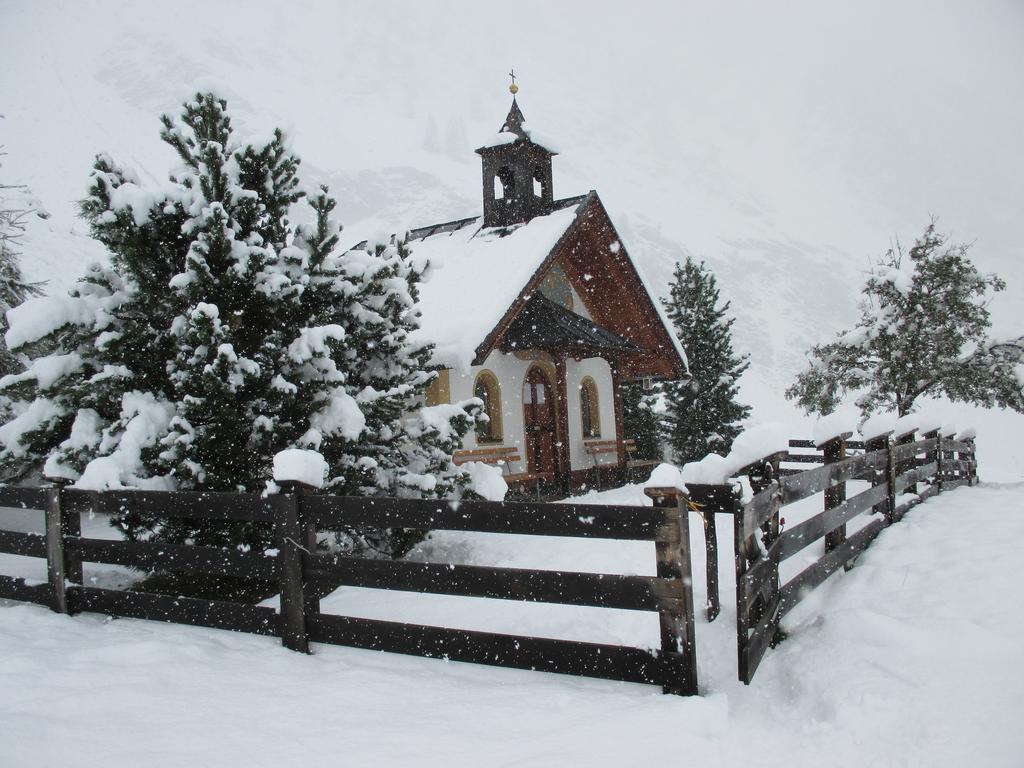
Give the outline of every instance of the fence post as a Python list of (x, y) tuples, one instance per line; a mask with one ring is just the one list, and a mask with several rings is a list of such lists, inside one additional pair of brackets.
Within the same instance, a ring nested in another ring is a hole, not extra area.
[[(916, 427), (911, 427), (903, 431), (896, 431), (893, 437), (893, 445), (897, 446), (909, 444), (915, 442), (915, 437)], [(896, 478), (916, 466), (916, 460), (914, 455), (894, 463), (893, 472), (893, 479), (894, 485)], [(904, 493), (917, 494), (917, 484), (913, 483), (904, 488)], [(896, 517), (896, 506), (893, 507), (894, 522), (901, 518)], [(893, 503), (895, 504), (895, 484), (893, 488)]]
[(969, 465), (966, 474), (968, 478), (968, 486), (972, 486), (978, 484), (975, 438), (972, 430), (963, 433), (959, 436), (960, 440), (969, 446), (969, 452), (966, 454), (960, 454), (961, 459), (966, 459)]
[[(785, 452), (779, 452), (768, 456), (741, 469), (738, 474), (747, 476), (754, 494), (758, 493), (780, 477), (779, 467), (785, 456)], [(761, 526), (764, 535), (763, 544), (768, 548), (778, 538), (781, 532), (780, 516), (777, 511)]]
[[(80, 585), (84, 583), (82, 559), (78, 542), (81, 537), (81, 520), (80, 513), (76, 510), (69, 509), (61, 502), (61, 525), (62, 545), (64, 549), (65, 582)], [(71, 482), (65, 478), (46, 478), (52, 486), (62, 492)]]
[[(736, 609), (737, 667), (739, 680), (746, 684), (750, 683), (759, 660), (750, 658), (750, 634), (764, 617), (768, 609), (779, 597), (780, 585), (778, 561), (768, 560), (769, 572), (763, 584), (759, 586), (755, 597), (748, 594), (749, 585), (744, 588), (744, 577), (762, 558), (761, 548), (756, 540), (756, 531), (747, 529), (745, 525), (745, 505), (740, 504), (734, 515), (734, 559), (736, 590)], [(761, 529), (767, 539), (773, 530), (771, 520), (780, 521), (782, 494), (781, 479), (777, 477), (777, 463), (773, 455), (748, 466), (750, 481), (756, 495), (772, 487), (770, 511)]]
[(309, 643), (306, 625), (305, 590), (303, 584), (303, 553), (305, 537), (300, 517), (300, 495), (294, 492), (278, 494), (270, 498), (275, 514), (275, 528), (278, 550), (278, 577), (280, 588), (280, 608), (282, 645), (292, 650), (309, 653)]
[(943, 490), (947, 481), (954, 481), (958, 480), (956, 468), (950, 469), (951, 465), (957, 460), (957, 452), (942, 446), (943, 441), (948, 442), (955, 441), (956, 429), (948, 426), (939, 431), (939, 454), (940, 470), (938, 474), (939, 480), (939, 492)]
[(889, 524), (893, 522), (892, 513), (894, 502), (892, 460), (890, 448), (890, 439), (891, 431), (870, 438), (865, 441), (865, 453), (870, 453), (881, 450), (886, 451), (886, 463), (884, 469), (875, 471), (872, 478), (872, 486), (876, 487), (883, 484), (887, 484), (887, 500), (873, 506), (872, 514), (884, 514)]
[(66, 568), (62, 525), (61, 494), (60, 488), (46, 488), (45, 532), (48, 580), (51, 596), (50, 608), (57, 613), (68, 613), (67, 599), (65, 581)]
[(897, 522), (896, 489), (895, 485), (897, 476), (896, 465), (892, 451), (894, 444), (894, 440), (890, 437), (886, 439), (886, 447), (887, 455), (886, 460), (886, 478), (888, 486), (888, 509), (887, 514), (890, 524)]
[[(780, 464), (786, 453), (775, 453), (741, 470), (741, 474), (746, 473), (750, 482), (752, 491), (755, 495), (772, 484), (780, 480)], [(781, 534), (781, 497), (777, 497), (773, 503), (774, 510), (762, 527), (762, 545), (768, 550)], [(781, 587), (779, 570), (776, 564), (771, 573), (768, 592), (772, 599), (779, 594)], [(748, 565), (760, 558), (760, 550), (751, 538), (746, 543), (753, 546), (748, 550)], [(746, 616), (750, 625), (756, 622), (749, 621), (751, 615)], [(758, 620), (762, 617), (757, 615)]]
[[(833, 438), (817, 447), (823, 452), (823, 464), (828, 465), (837, 463), (846, 458), (846, 441), (853, 433), (847, 432)], [(834, 509), (846, 500), (846, 482), (841, 482), (830, 486), (824, 493), (824, 510)], [(829, 552), (841, 545), (846, 539), (846, 524), (844, 523), (825, 535), (825, 551)]]
[(713, 507), (702, 513), (705, 536), (706, 582), (706, 616), (709, 623), (715, 620), (720, 613), (720, 604), (717, 537), (716, 511)]
[[(308, 565), (307, 558), (315, 553), (318, 545), (316, 523), (307, 517), (303, 501), (305, 497), (315, 494), (318, 489), (314, 486), (297, 481), (277, 481), (277, 485), (287, 494), (295, 494), (298, 507), (299, 523), (302, 529), (302, 556), (304, 567)], [(303, 578), (304, 604), (305, 612), (307, 616), (311, 613), (319, 613), (320, 596), (312, 583), (306, 579), (304, 573)]]
[(922, 434), (922, 438), (926, 440), (935, 438), (936, 442), (936, 448), (927, 454), (925, 460), (926, 464), (933, 460), (935, 461), (936, 465), (934, 480), (930, 484), (935, 485), (938, 492), (941, 492), (942, 458), (941, 437), (939, 428), (935, 428)]
[[(970, 486), (970, 476), (969, 461), (970, 457), (967, 451), (958, 450), (950, 452), (949, 458), (957, 463), (957, 468), (954, 473), (954, 478), (958, 481), (965, 481)], [(952, 435), (950, 439), (963, 443), (957, 435)]]
[(670, 580), (671, 596), (661, 602), (659, 609), (659, 619), (661, 631), (661, 657), (665, 664), (665, 677), (663, 681), (663, 692), (680, 695), (697, 695), (697, 673), (690, 543), (688, 519), (688, 498), (677, 488), (646, 488), (645, 493), (653, 500), (654, 506), (664, 510), (664, 521), (656, 541), (657, 577)]

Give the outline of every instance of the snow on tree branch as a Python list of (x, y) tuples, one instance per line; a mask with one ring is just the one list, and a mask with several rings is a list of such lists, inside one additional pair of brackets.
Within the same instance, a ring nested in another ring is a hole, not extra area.
[(954, 401), (1024, 410), (1021, 369), (1021, 338), (996, 343), (987, 336), (991, 324), (988, 307), (991, 295), (1004, 289), (1006, 284), (996, 275), (980, 273), (969, 258), (969, 245), (948, 242), (932, 222), (907, 252), (898, 244), (880, 260), (863, 287), (859, 321), (853, 329), (839, 333), (834, 341), (813, 347), (808, 353), (809, 364), (785, 394), (810, 412), (831, 413), (846, 394), (855, 394), (857, 406), (866, 414), (891, 409), (902, 415), (909, 413), (922, 396), (945, 396)]

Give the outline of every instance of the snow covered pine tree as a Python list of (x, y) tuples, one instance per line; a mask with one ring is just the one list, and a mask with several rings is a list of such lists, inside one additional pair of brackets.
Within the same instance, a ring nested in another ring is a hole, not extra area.
[[(333, 493), (349, 495), (387, 495), (447, 498), (467, 496), (468, 476), (452, 464), (452, 453), (461, 447), (463, 437), (476, 423), (482, 404), (476, 400), (418, 408), (411, 407), (436, 374), (428, 369), (432, 346), (410, 338), (418, 326), (417, 283), (428, 265), (410, 254), (401, 239), (342, 253), (335, 249), (339, 229), (329, 217), (336, 204), (324, 188), (310, 203), (317, 216), (314, 225), (299, 228), (293, 249), (283, 252), (294, 268), (305, 263), (311, 275), (304, 292), (304, 310), (319, 328), (339, 332), (344, 340), (342, 354), (327, 364), (330, 374), (311, 378), (321, 390), (314, 399), (330, 404), (298, 419), (311, 428), (296, 444), (321, 451), (330, 466), (347, 468), (327, 485)], [(344, 531), (339, 542), (345, 549), (399, 556), (424, 537), (422, 531), (365, 529)], [(323, 441), (324, 435), (336, 430), (336, 424), (348, 421), (350, 413), (360, 428), (346, 440)], [(291, 345), (286, 365), (309, 366), (300, 349), (311, 340), (309, 334)]]
[[(24, 216), (29, 212), (8, 199), (6, 192), (20, 192), (25, 187), (0, 183), (0, 331), (6, 332), (7, 326), (5, 315), (6, 311), (20, 304), (28, 298), (41, 294), (41, 285), (25, 281), (20, 268), (19, 255), (15, 247), (24, 230)], [(17, 359), (4, 344), (0, 344), (0, 376), (14, 373), (20, 369)], [(4, 399), (0, 397), (0, 409), (5, 407)], [(7, 410), (0, 410), (0, 415), (7, 415)]]
[[(110, 252), (110, 265), (94, 265), (67, 296), (34, 298), (11, 311), (7, 345), (31, 357), (26, 371), (0, 380), (2, 390), (19, 399), (16, 417), (0, 428), (0, 461), (21, 477), (63, 478), (92, 489), (125, 487), (259, 492), (265, 488), (276, 452), (293, 447), (319, 450), (329, 463), (325, 489), (338, 494), (447, 496), (462, 493), (466, 479), (451, 463), (451, 449), (475, 422), (476, 402), (418, 409), (418, 398), (434, 374), (425, 369), (431, 347), (411, 343), (409, 333), (416, 326), (415, 287), (422, 270), (398, 243), (366, 253), (337, 250), (339, 226), (329, 217), (335, 204), (324, 188), (311, 201), (314, 223), (296, 227), (287, 218), (298, 200), (298, 158), (289, 151), (280, 130), (262, 142), (237, 140), (224, 101), (207, 92), (185, 104), (179, 121), (164, 115), (161, 136), (182, 160), (165, 187), (143, 188), (133, 173), (102, 154), (97, 158), (89, 194), (80, 207), (94, 235)], [(218, 545), (268, 545), (269, 530), (248, 525), (194, 520), (154, 520), (127, 514), (119, 523), (127, 536)], [(409, 536), (373, 530), (350, 541), (351, 548), (398, 556), (409, 546)]]
[(701, 263), (697, 263), (688, 257), (684, 265), (676, 264), (668, 298), (661, 300), (686, 352), (692, 377), (690, 381), (668, 382), (661, 384), (664, 400), (663, 428), (666, 441), (672, 449), (674, 463), (679, 465), (704, 458), (710, 452), (726, 455), (740, 430), (740, 424), (749, 414), (751, 408), (736, 401), (738, 379), (750, 365), (746, 358), (734, 355), (730, 332), (735, 319), (725, 317), (731, 303), (719, 304), (720, 298), (714, 275)]
[(1024, 337), (995, 341), (987, 337), (991, 323), (987, 307), (989, 291), (1001, 291), (1006, 285), (994, 274), (980, 274), (968, 257), (968, 245), (948, 243), (932, 221), (907, 253), (898, 244), (884, 255), (862, 289), (861, 316), (854, 330), (840, 333), (835, 341), (813, 347), (808, 354), (812, 362), (785, 394), (810, 412), (832, 413), (846, 392), (859, 392), (856, 403), (865, 415), (880, 410), (896, 410), (900, 416), (910, 413), (919, 397), (944, 395), (950, 399), (990, 407), (996, 406), (1024, 410)]

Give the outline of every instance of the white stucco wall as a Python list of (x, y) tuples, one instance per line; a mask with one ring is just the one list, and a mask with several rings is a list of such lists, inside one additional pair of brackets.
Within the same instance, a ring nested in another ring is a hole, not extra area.
[[(519, 467), (515, 467), (513, 471), (521, 471), (525, 469), (524, 427), (522, 401), (522, 384), (532, 361), (519, 360), (516, 356), (502, 353), (496, 350), (489, 355), (481, 366), (473, 366), (468, 373), (453, 369), (450, 373), (449, 383), (452, 401), (455, 402), (472, 397), (476, 378), (484, 369), (492, 372), (499, 382), (501, 399), (502, 423), (502, 443), (488, 443), (486, 447), (519, 447), (522, 460)], [(468, 449), (477, 447), (475, 432), (469, 432), (464, 441), (464, 447)]]
[[(486, 447), (519, 447), (522, 461), (512, 471), (521, 471), (525, 462), (524, 427), (522, 400), (523, 381), (533, 361), (520, 359), (515, 356), (493, 351), (480, 366), (474, 366), (469, 372), (451, 371), (449, 375), (450, 396), (453, 402), (472, 397), (476, 377), (484, 370), (490, 370), (499, 381), (501, 393), (502, 427), (502, 443), (488, 443)], [(592, 377), (597, 385), (601, 431), (600, 440), (616, 439), (611, 370), (608, 362), (600, 358), (591, 358), (580, 361), (567, 360), (566, 373), (568, 429), (570, 468), (575, 470), (593, 467), (593, 459), (585, 452), (580, 403), (580, 384), (585, 376)], [(465, 439), (464, 448), (469, 449), (478, 447), (475, 434), (471, 432)], [(600, 456), (600, 464), (616, 464), (617, 455), (611, 453)], [(557, 382), (551, 380), (553, 389)]]
[[(584, 377), (589, 376), (594, 380), (598, 391), (598, 401), (600, 421), (600, 437), (588, 438), (588, 440), (610, 440), (619, 438), (615, 431), (615, 421), (611, 371), (609, 363), (602, 358), (590, 358), (579, 361), (569, 360), (566, 367), (567, 393), (569, 404), (568, 414), (570, 453), (570, 465), (572, 469), (584, 469), (594, 465), (594, 458), (585, 452), (585, 442), (582, 431), (582, 420), (580, 386)], [(601, 464), (617, 464), (617, 453), (608, 453), (596, 457)]]

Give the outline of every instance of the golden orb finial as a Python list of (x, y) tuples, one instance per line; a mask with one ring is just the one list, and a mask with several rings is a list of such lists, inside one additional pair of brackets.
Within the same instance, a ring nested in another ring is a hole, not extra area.
[(518, 93), (519, 89), (515, 82), (516, 78), (514, 73), (514, 69), (512, 69), (509, 74), (511, 79), (511, 83), (509, 87), (509, 91), (514, 95)]

